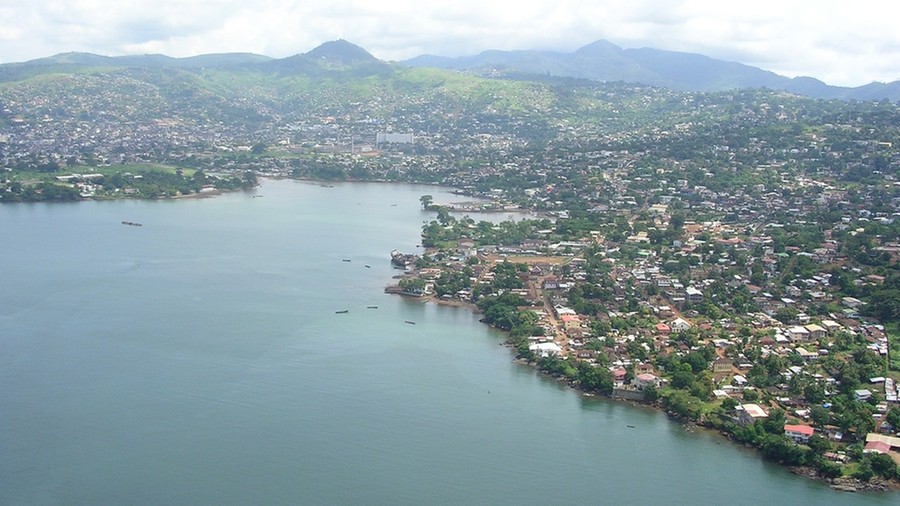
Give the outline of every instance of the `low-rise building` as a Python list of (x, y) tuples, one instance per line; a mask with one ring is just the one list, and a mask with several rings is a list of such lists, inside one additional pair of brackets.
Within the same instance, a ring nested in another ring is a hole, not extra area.
[(562, 351), (561, 347), (555, 343), (549, 342), (547, 343), (539, 343), (533, 344), (529, 346), (529, 350), (534, 352), (542, 357), (545, 357), (555, 355), (560, 355)]
[(726, 373), (732, 371), (733, 362), (731, 359), (725, 358), (719, 358), (712, 363), (712, 367), (713, 373)]
[(786, 424), (784, 427), (784, 431), (785, 435), (791, 438), (798, 443), (807, 443), (809, 439), (814, 433), (814, 427), (803, 425), (790, 425)]
[(827, 333), (826, 329), (820, 325), (814, 324), (805, 325), (805, 329), (809, 332), (809, 339), (814, 340), (819, 340), (825, 337)]
[(794, 326), (787, 330), (788, 335), (791, 341), (798, 342), (807, 341), (810, 337), (810, 333), (805, 327), (801, 326)]
[(669, 326), (673, 332), (681, 332), (689, 330), (691, 328), (691, 324), (687, 321), (681, 318), (677, 318), (671, 322)]
[(768, 413), (758, 404), (748, 403), (739, 405), (737, 409), (738, 413), (738, 422), (743, 425), (749, 425), (758, 420), (762, 420), (768, 417)]
[(658, 387), (660, 383), (660, 378), (653, 374), (647, 373), (643, 373), (645, 374), (640, 374), (635, 377), (635, 386), (639, 389), (643, 390), (645, 388), (649, 386)]
[(693, 303), (701, 302), (703, 299), (703, 292), (697, 288), (691, 287), (687, 287), (685, 290), (685, 294), (688, 302)]

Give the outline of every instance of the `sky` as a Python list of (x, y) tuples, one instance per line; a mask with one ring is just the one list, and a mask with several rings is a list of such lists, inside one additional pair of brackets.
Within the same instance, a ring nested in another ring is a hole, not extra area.
[(569, 52), (602, 38), (625, 48), (642, 47), (699, 53), (720, 59), (752, 65), (790, 77), (812, 76), (834, 85), (856, 86), (875, 81), (887, 82), (900, 79), (900, 4), (891, 0), (555, 0), (317, 0), (0, 0), (0, 63), (19, 62), (71, 51), (88, 52), (110, 56), (157, 53), (177, 57), (226, 52), (250, 52), (278, 58), (304, 53), (329, 40), (344, 39), (361, 46), (382, 60), (397, 61), (424, 54), (447, 56), (473, 55), (488, 49), (539, 49)]

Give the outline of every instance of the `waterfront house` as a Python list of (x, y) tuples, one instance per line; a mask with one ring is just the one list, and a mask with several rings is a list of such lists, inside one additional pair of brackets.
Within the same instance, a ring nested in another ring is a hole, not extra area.
[(542, 357), (546, 357), (554, 355), (560, 355), (562, 351), (561, 347), (555, 343), (551, 342), (547, 342), (543, 343), (538, 343), (529, 345), (529, 350)]
[(623, 368), (617, 368), (612, 371), (613, 378), (615, 385), (619, 386), (623, 385), (627, 374), (627, 371)]
[(738, 423), (745, 425), (749, 425), (758, 420), (762, 420), (768, 417), (767, 412), (762, 407), (757, 404), (748, 403), (746, 404), (742, 404), (737, 407), (738, 417)]
[(658, 387), (660, 383), (660, 378), (653, 374), (647, 373), (643, 373), (645, 374), (640, 374), (635, 377), (635, 386), (639, 389), (643, 390), (645, 388), (649, 386)]
[(785, 435), (791, 438), (798, 443), (807, 443), (809, 439), (814, 433), (813, 427), (804, 425), (792, 425), (786, 424), (784, 427), (784, 431)]

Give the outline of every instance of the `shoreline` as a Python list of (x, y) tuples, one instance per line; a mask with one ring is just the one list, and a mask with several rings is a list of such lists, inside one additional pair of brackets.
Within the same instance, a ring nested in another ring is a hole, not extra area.
[[(765, 459), (761, 454), (760, 449), (748, 444), (743, 444), (734, 440), (727, 432), (707, 425), (680, 418), (667, 411), (657, 402), (647, 403), (583, 390), (578, 382), (564, 377), (550, 374), (540, 370), (534, 362), (513, 356), (512, 363), (530, 367), (543, 377), (565, 385), (566, 387), (576, 391), (583, 397), (591, 398), (595, 397), (610, 401), (627, 404), (632, 407), (649, 409), (666, 414), (670, 422), (679, 424), (687, 432), (702, 430), (725, 440), (736, 447), (753, 451), (759, 459), (785, 469), (792, 474), (825, 484), (834, 492), (893, 493), (900, 492), (900, 481), (874, 477), (867, 482), (848, 476), (829, 478), (819, 475), (812, 466), (791, 466)], [(433, 303), (442, 306), (468, 309), (477, 315), (481, 312), (476, 305), (472, 303), (453, 299), (441, 299), (433, 295), (416, 297), (400, 293), (401, 296), (420, 299), (424, 303)], [(513, 348), (507, 338), (499, 344), (508, 349)], [(488, 324), (484, 324), (492, 329), (509, 334)]]
[[(585, 397), (595, 397), (625, 403), (631, 406), (665, 412), (670, 421), (677, 422), (688, 431), (700, 429), (714, 432), (719, 436), (740, 447), (754, 450), (758, 458), (763, 458), (758, 448), (737, 442), (722, 430), (674, 417), (657, 403), (641, 402), (583, 390), (577, 382), (541, 371), (534, 362), (513, 357), (512, 362), (521, 365), (528, 365), (544, 377), (566, 385)], [(793, 474), (815, 480), (828, 485), (835, 491), (849, 492), (853, 491), (883, 493), (900, 491), (900, 480), (887, 481), (877, 478), (867, 483), (851, 477), (843, 477), (832, 479), (818, 475), (811, 466), (790, 466), (766, 460), (790, 471)], [(213, 198), (226, 194), (238, 192), (250, 192), (262, 186), (258, 184), (251, 188), (241, 188), (225, 190), (218, 190), (166, 197), (149, 198), (141, 197), (85, 198), (80, 201), (129, 200), (169, 200)], [(350, 180), (326, 180), (306, 178), (266, 176), (262, 179), (285, 180), (294, 180), (310, 184), (353, 183), (374, 183), (420, 185), (451, 188), (437, 183), (421, 183), (390, 181)], [(445, 299), (432, 295), (418, 297), (400, 294), (405, 297), (417, 299), (423, 303), (430, 302), (443, 306), (468, 309), (476, 315), (481, 312), (475, 304), (455, 299)], [(507, 348), (512, 348), (505, 337), (501, 345)], [(43, 203), (72, 203), (64, 201), (43, 201)], [(493, 330), (501, 330), (487, 324)], [(34, 202), (10, 202), (14, 203), (36, 203)]]

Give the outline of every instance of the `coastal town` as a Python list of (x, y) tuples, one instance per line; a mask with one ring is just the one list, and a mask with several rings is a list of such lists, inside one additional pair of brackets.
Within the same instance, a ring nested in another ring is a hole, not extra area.
[[(421, 206), (436, 216), (422, 227), (422, 251), (396, 252), (391, 261), (404, 272), (390, 291), (473, 308), (489, 324), (507, 331), (517, 358), (592, 395), (602, 395), (659, 406), (678, 419), (716, 429), (737, 442), (758, 448), (764, 457), (827, 481), (840, 490), (897, 488), (900, 457), (900, 267), (900, 111), (895, 103), (810, 100), (766, 89), (696, 94), (622, 83), (533, 83), (462, 76), (404, 75), (394, 95), (383, 85), (355, 93), (339, 86), (306, 88), (287, 99), (264, 87), (235, 89), (226, 97), (180, 89), (164, 94), (134, 69), (119, 72), (71, 74), (52, 81), (0, 87), (0, 202), (49, 201), (115, 198), (170, 198), (252, 188), (260, 177), (431, 183), (456, 188), (461, 202), (439, 202), (422, 194)], [(534, 217), (503, 221), (475, 221), (484, 212), (530, 212)], [(431, 78), (441, 86), (420, 86)]]
[[(856, 243), (872, 223), (891, 225), (896, 216), (876, 215), (863, 206), (843, 214), (811, 244), (792, 246), (790, 236), (803, 230), (804, 223), (766, 223), (764, 216), (813, 210), (816, 206), (772, 193), (752, 200), (708, 193), (705, 209), (732, 209), (756, 220), (694, 222), (684, 219), (686, 210), (654, 195), (683, 192), (660, 186), (638, 194), (646, 205), (602, 209), (609, 219), (576, 238), (567, 232), (567, 213), (551, 212), (546, 219), (496, 224), (451, 216), (446, 208), (424, 195), (421, 204), (438, 212), (438, 219), (423, 226), (424, 255), (394, 263), (408, 269), (397, 286), (407, 296), (428, 297), (440, 303), (460, 304), (485, 312), (485, 322), (511, 332), (510, 342), (519, 358), (587, 392), (659, 405), (674, 416), (721, 430), (737, 441), (759, 447), (768, 456), (789, 465), (815, 467), (814, 474), (834, 480), (836, 489), (856, 489), (840, 479), (845, 474), (871, 481), (869, 458), (879, 469), (895, 469), (900, 447), (896, 359), (885, 327), (855, 294), (883, 291), (886, 271), (849, 259), (846, 241)], [(900, 243), (870, 243), (882, 266), (896, 269)], [(631, 233), (620, 233), (618, 219), (629, 226)], [(626, 176), (610, 172), (609, 179), (622, 182)], [(830, 197), (841, 201), (847, 195), (833, 191)]]

